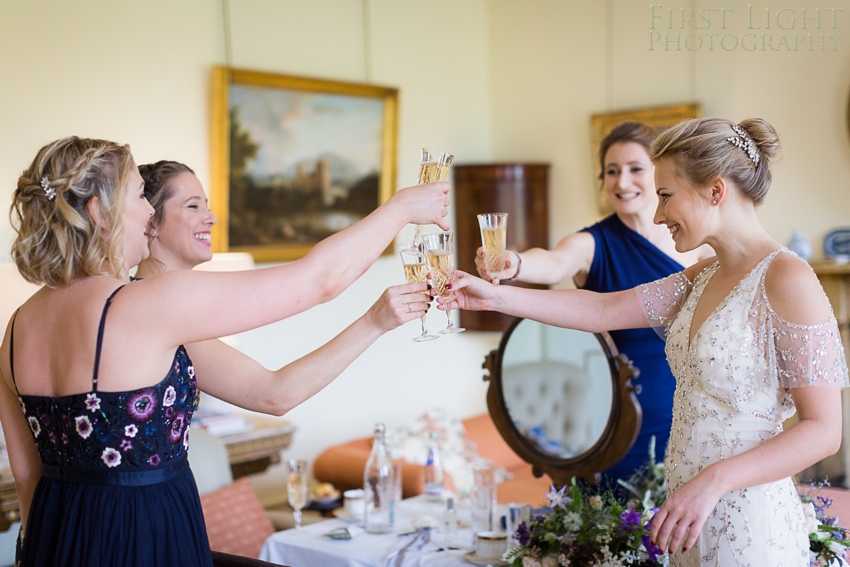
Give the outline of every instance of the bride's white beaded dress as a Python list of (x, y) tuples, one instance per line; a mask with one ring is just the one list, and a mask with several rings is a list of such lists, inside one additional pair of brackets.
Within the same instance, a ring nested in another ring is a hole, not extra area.
[[(765, 275), (773, 259), (780, 253), (793, 253), (781, 247), (758, 263), (714, 310), (689, 342), (693, 313), (708, 282), (719, 267), (717, 262), (707, 267), (690, 283), (681, 272), (636, 289), (648, 320), (654, 326), (666, 326), (666, 355), (677, 382), (672, 426), (665, 461), (668, 492), (676, 490), (710, 464), (743, 453), (782, 432), (782, 423), (796, 411), (789, 389), (809, 386), (837, 388), (848, 387), (848, 372), (835, 316), (818, 325), (802, 326), (783, 320), (771, 307), (765, 289)], [(809, 565), (808, 538), (801, 504), (790, 477), (724, 494), (702, 528), (696, 544), (688, 552), (671, 555), (671, 567), (764, 566), (805, 567)]]

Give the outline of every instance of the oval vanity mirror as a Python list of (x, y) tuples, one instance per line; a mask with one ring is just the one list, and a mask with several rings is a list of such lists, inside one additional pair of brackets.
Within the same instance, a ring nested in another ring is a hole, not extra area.
[(532, 464), (534, 475), (548, 474), (558, 486), (567, 484), (574, 475), (596, 483), (598, 473), (616, 464), (634, 444), (640, 427), (642, 415), (631, 380), (639, 375), (626, 357), (619, 354), (608, 333), (595, 334), (556, 327), (525, 319), (517, 319), (506, 331), (497, 350), (491, 352), (484, 364), (489, 373), (488, 407), (493, 420), (504, 439), (519, 456)]

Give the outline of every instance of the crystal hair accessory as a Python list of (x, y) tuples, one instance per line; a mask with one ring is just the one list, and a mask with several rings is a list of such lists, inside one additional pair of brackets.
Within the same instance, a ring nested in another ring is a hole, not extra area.
[(745, 151), (753, 162), (754, 167), (758, 167), (760, 157), (756, 146), (750, 137), (746, 134), (744, 130), (737, 125), (733, 125), (732, 128), (739, 137), (734, 136), (726, 138), (726, 140), (735, 146)]
[(50, 184), (48, 177), (46, 175), (42, 177), (40, 184), (44, 191), (48, 199), (49, 200), (53, 200), (56, 195), (56, 190)]

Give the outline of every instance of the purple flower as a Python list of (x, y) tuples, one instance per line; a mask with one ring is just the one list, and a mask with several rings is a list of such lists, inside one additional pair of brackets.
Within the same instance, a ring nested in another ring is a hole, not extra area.
[(127, 410), (131, 418), (139, 422), (143, 422), (149, 419), (156, 408), (156, 399), (152, 390), (144, 390), (137, 393), (130, 398), (127, 406)]
[(88, 393), (86, 399), (85, 404), (88, 410), (92, 412), (97, 411), (100, 407), (101, 400), (96, 393)]
[(641, 513), (636, 511), (632, 505), (629, 510), (630, 511), (625, 511), (620, 514), (620, 519), (623, 520), (623, 525), (630, 524), (636, 526), (641, 526)]
[(649, 535), (644, 534), (642, 537), (642, 541), (648, 555), (648, 559), (653, 562), (657, 562), (658, 556), (662, 554), (661, 549), (654, 545), (651, 541)]
[(163, 401), (163, 407), (169, 407), (173, 405), (176, 399), (176, 391), (173, 386), (168, 386), (164, 394)]
[(151, 466), (155, 467), (159, 465), (161, 461), (160, 456), (157, 454), (153, 454), (148, 458), (148, 462)]
[(172, 422), (168, 432), (170, 441), (173, 443), (180, 441), (185, 423), (185, 413), (178, 413)]
[(132, 443), (127, 439), (123, 439), (120, 445), (120, 448), (125, 452), (126, 452), (132, 449)]
[(75, 418), (76, 424), (76, 430), (79, 435), (82, 439), (87, 439), (91, 434), (93, 430), (91, 423), (88, 416), (83, 415)]
[(165, 415), (167, 419), (171, 419), (175, 416), (175, 411), (173, 407), (167, 407), (165, 411)]
[(183, 443), (184, 449), (188, 450), (189, 446), (189, 435), (190, 427), (191, 426), (187, 425), (184, 432), (183, 439)]
[(526, 523), (522, 521), (517, 528), (515, 534), (516, 539), (519, 544), (524, 546), (527, 545), (530, 539), (530, 535), (528, 527)]
[(113, 448), (107, 447), (102, 453), (101, 458), (108, 468), (112, 468), (120, 465), (121, 461), (121, 456), (119, 452)]
[(565, 503), (570, 503), (573, 501), (568, 497), (564, 496), (566, 486), (563, 486), (560, 490), (556, 492), (554, 485), (550, 485), (550, 492), (546, 494), (546, 498), (549, 499), (550, 503), (552, 507), (556, 507), (560, 506), (562, 509), (566, 509)]

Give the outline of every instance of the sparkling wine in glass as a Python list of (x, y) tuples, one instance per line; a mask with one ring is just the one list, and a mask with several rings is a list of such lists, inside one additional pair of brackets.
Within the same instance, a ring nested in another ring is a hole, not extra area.
[[(432, 288), (441, 297), (448, 297), (452, 292), (446, 287), (453, 281), (455, 268), (454, 263), (454, 237), (453, 232), (444, 232), (435, 234), (430, 234), (423, 237), (423, 242), (431, 275)], [(447, 327), (438, 334), (449, 334), (462, 332), (466, 329), (454, 327), (451, 318), (451, 309), (446, 303)]]
[[(411, 242), (397, 244), (397, 249), (401, 257), (406, 278), (408, 283), (427, 283), (428, 266), (425, 253), (421, 245), (415, 245)], [(423, 314), (420, 319), (421, 323), (421, 334), (412, 340), (416, 342), (421, 342), (433, 340), (439, 338), (437, 335), (432, 335), (427, 332), (426, 323), (426, 314)], [(426, 291), (421, 293), (429, 294)]]
[(485, 264), (488, 270), (492, 273), (499, 272), (505, 268), (505, 261), (507, 218), (508, 213), (487, 213), (477, 215), (480, 228), (482, 243), (485, 254)]
[(293, 513), (295, 521), (295, 530), (301, 529), (301, 523), (302, 509), (306, 506), (307, 502), (308, 489), (307, 484), (307, 461), (303, 460), (296, 460), (292, 459), (287, 462), (287, 489), (289, 505), (293, 508)]
[[(419, 185), (443, 181), (447, 178), (449, 168), (455, 156), (443, 151), (426, 148), (422, 149), (418, 182)], [(423, 225), (417, 225), (413, 243), (415, 246), (421, 242)]]

